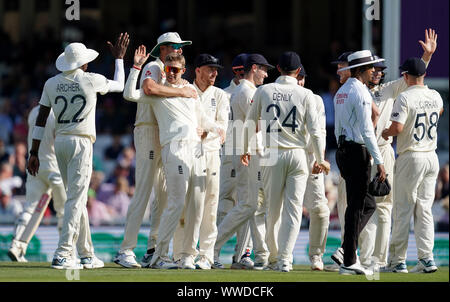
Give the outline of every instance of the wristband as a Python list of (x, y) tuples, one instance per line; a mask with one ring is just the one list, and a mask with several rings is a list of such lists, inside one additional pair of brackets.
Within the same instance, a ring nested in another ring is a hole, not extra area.
[(35, 126), (33, 128), (32, 135), (32, 139), (41, 140), (42, 140), (45, 131), (45, 127)]
[(133, 65), (133, 68), (139, 70), (141, 70), (141, 68), (136, 66), (137, 65)]

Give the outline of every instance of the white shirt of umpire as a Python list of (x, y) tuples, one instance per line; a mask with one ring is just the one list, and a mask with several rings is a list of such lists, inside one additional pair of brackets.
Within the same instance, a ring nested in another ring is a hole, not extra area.
[[(260, 118), (265, 124), (265, 128), (270, 125), (270, 130), (266, 135), (266, 147), (277, 154), (277, 162), (272, 166), (263, 167), (264, 192), (269, 204), (267, 220), (267, 245), (270, 251), (269, 262), (273, 262), (277, 260), (279, 264), (288, 264), (292, 256), (292, 252), (297, 238), (301, 220), (303, 200), (308, 174), (308, 168), (306, 163), (305, 148), (307, 144), (306, 130), (310, 133), (313, 147), (318, 163), (323, 163), (325, 147), (323, 144), (324, 138), (317, 121), (317, 115), (312, 92), (304, 87), (300, 87), (294, 77), (286, 76), (279, 76), (276, 82), (259, 87), (254, 96), (254, 100), (245, 123), (251, 122), (255, 124)], [(279, 219), (281, 208), (283, 208), (280, 228), (278, 238), (274, 232), (275, 225)], [(292, 164), (296, 164), (298, 169), (303, 172), (288, 173)], [(290, 127), (284, 127), (281, 123), (290, 117)], [(248, 138), (244, 142), (244, 150), (248, 152)]]
[(371, 111), (372, 97), (367, 87), (360, 81), (355, 78), (349, 78), (343, 86), (339, 89), (334, 98), (335, 112), (335, 136), (337, 141), (341, 135), (346, 135), (346, 141), (352, 141), (359, 144), (365, 144), (369, 152), (373, 158), (375, 164), (382, 164), (384, 162), (378, 147), (371, 118)]
[(395, 163), (394, 186), (394, 203), (392, 236), (389, 251), (389, 264), (394, 265), (406, 261), (407, 245), (411, 218), (414, 214), (414, 231), (416, 240), (418, 259), (433, 259), (434, 230), (433, 217), (431, 209), (434, 199), (436, 181), (439, 170), (439, 161), (435, 151), (437, 147), (437, 129), (440, 113), (443, 107), (443, 101), (438, 92), (427, 87), (418, 85), (410, 87), (396, 98), (390, 120), (403, 124), (403, 130), (397, 137), (397, 150), (398, 156)]
[[(104, 94), (111, 92), (119, 92), (123, 90), (125, 77), (123, 67), (123, 60), (117, 59), (115, 63), (116, 68), (113, 80), (108, 80), (103, 75), (85, 72), (79, 68), (73, 71), (61, 73), (47, 80), (41, 97), (40, 104), (52, 108), (56, 118), (56, 125), (55, 152), (62, 178), (67, 188), (67, 200), (65, 204), (65, 212), (61, 235), (54, 257), (69, 257), (73, 251), (73, 239), (78, 235), (77, 249), (80, 257), (92, 257), (94, 253), (90, 235), (89, 221), (86, 207), (87, 195), (92, 168), (92, 145), (96, 140), (95, 119), (95, 109), (97, 101), (97, 93)], [(75, 170), (68, 170), (70, 161), (84, 164)], [(73, 144), (79, 144), (81, 148), (77, 153)]]

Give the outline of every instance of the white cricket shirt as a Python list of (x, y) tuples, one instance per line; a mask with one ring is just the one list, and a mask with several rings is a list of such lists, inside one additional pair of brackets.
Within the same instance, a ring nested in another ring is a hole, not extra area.
[(379, 116), (375, 131), (377, 140), (378, 146), (383, 146), (392, 143), (393, 138), (391, 136), (388, 140), (384, 140), (381, 135), (384, 129), (389, 128), (391, 123), (390, 118), (394, 102), (397, 96), (406, 89), (407, 89), (407, 85), (403, 78), (379, 85), (376, 86), (370, 90), (374, 101), (378, 108), (380, 112), (380, 116)]
[(103, 95), (109, 91), (109, 84), (107, 79), (103, 75), (85, 72), (79, 68), (73, 71), (61, 73), (51, 78), (46, 81), (40, 101), (41, 105), (52, 108), (55, 116), (56, 122), (55, 121), (56, 136), (63, 135), (73, 135), (89, 137), (93, 144), (96, 138), (95, 115), (97, 98), (96, 94), (99, 93)]
[(247, 120), (255, 122), (261, 119), (264, 127), (261, 131), (266, 135), (265, 148), (278, 148), (287, 149), (306, 148), (309, 132), (317, 161), (321, 164), (324, 160), (324, 153), (325, 149), (324, 143), (323, 133), (320, 128), (316, 109), (316, 105), (313, 94), (310, 90), (298, 85), (297, 81), (294, 77), (286, 76), (281, 76), (273, 83), (259, 87), (254, 96), (254, 101), (248, 114)]
[(443, 101), (440, 95), (437, 91), (428, 88), (427, 86), (416, 85), (408, 88), (398, 96), (394, 104), (391, 116), (391, 121), (395, 121), (404, 125), (403, 130), (397, 137), (397, 153), (400, 154), (407, 151), (422, 152), (434, 151), (437, 147), (437, 128), (438, 122), (443, 105)]
[[(209, 86), (203, 93), (194, 82), (193, 86), (194, 86), (198, 94), (201, 103), (205, 112), (211, 119), (215, 121), (217, 125), (225, 131), (227, 130), (228, 122), (228, 118), (230, 110), (229, 99), (228, 95), (221, 89), (214, 86)], [(208, 152), (212, 151), (216, 151), (221, 149), (221, 143), (220, 136), (215, 133), (208, 133), (207, 137), (202, 141), (204, 148), (204, 150)]]
[(335, 116), (335, 134), (337, 141), (341, 135), (345, 135), (347, 141), (352, 141), (361, 144), (365, 144), (369, 152), (373, 158), (375, 164), (383, 164), (383, 159), (379, 150), (371, 118), (372, 97), (367, 87), (361, 81), (351, 77), (346, 82), (337, 92), (334, 98)]
[[(145, 79), (150, 78), (158, 84), (163, 85), (165, 81), (164, 64), (158, 57), (156, 60), (146, 64), (142, 71), (140, 82), (140, 86), (141, 88)], [(143, 125), (147, 125), (156, 126), (157, 122), (152, 108), (149, 104), (139, 103), (138, 102), (136, 114), (135, 127)]]
[[(315, 106), (314, 110), (316, 110), (317, 114), (317, 119), (320, 130), (322, 134), (321, 139), (322, 137), (322, 141), (321, 143), (324, 147), (325, 149), (326, 145), (326, 119), (325, 108), (322, 97), (318, 95), (314, 94), (313, 97), (314, 102)], [(307, 152), (312, 153), (314, 152), (314, 149), (312, 145), (312, 142), (309, 136), (309, 133), (307, 133), (308, 137), (307, 142), (308, 142), (306, 148)]]

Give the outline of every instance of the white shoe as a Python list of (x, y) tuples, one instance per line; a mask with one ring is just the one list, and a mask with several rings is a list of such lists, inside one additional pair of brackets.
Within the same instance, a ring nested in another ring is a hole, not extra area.
[(99, 259), (94, 255), (93, 257), (85, 257), (80, 259), (80, 263), (82, 264), (85, 269), (91, 269), (102, 268), (104, 267), (104, 263), (103, 261)]
[(436, 265), (435, 264), (434, 260), (430, 259), (420, 259), (416, 266), (412, 269), (409, 271), (412, 273), (433, 273), (437, 271), (438, 269)]
[(401, 262), (394, 266), (390, 265), (382, 267), (379, 268), (379, 272), (386, 273), (408, 273), (407, 267), (405, 263)]
[(25, 263), (29, 261), (23, 256), (25, 255), (21, 255), (18, 260), (18, 262), (20, 262)]
[(72, 258), (66, 258), (55, 257), (52, 261), (51, 267), (57, 269), (83, 269), (83, 265), (79, 263), (75, 263), (77, 262)]
[(254, 265), (254, 263), (251, 259), (250, 257), (244, 257), (238, 262), (234, 263), (231, 265), (231, 269), (253, 269)]
[(343, 264), (344, 260), (344, 251), (342, 247), (339, 247), (331, 257), (334, 262), (339, 266)]
[(22, 253), (20, 249), (17, 247), (13, 245), (8, 251), (8, 255), (11, 260), (11, 261), (16, 262), (21, 262), (20, 259)]
[(151, 268), (156, 269), (177, 269), (179, 268), (178, 265), (169, 260), (164, 260), (160, 258), (156, 261), (156, 263), (151, 266)]
[(267, 265), (267, 263), (265, 262), (255, 262), (253, 268), (255, 270), (263, 270)]
[(369, 276), (373, 275), (373, 271), (368, 269), (366, 269), (358, 263), (355, 263), (350, 266), (346, 267), (343, 263), (340, 267), (339, 274), (342, 275), (365, 275)]
[(200, 256), (200, 258), (196, 261), (195, 265), (196, 269), (209, 270), (211, 269), (211, 265), (207, 258), (204, 256)]
[(115, 255), (113, 262), (117, 264), (123, 266), (121, 267), (130, 268), (141, 268), (141, 264), (137, 263), (135, 256), (133, 252), (125, 252), (123, 253), (117, 253), (116, 257)]
[(278, 264), (278, 266), (277, 270), (283, 272), (289, 272), (291, 270), (291, 266), (290, 264), (282, 263), (280, 264)]
[(311, 265), (311, 269), (314, 270), (319, 271), (323, 271), (324, 267), (323, 260), (322, 262), (322, 257), (319, 255), (313, 255), (310, 257)]
[(187, 256), (182, 259), (182, 269), (189, 269), (194, 270), (196, 268), (193, 257), (191, 256)]

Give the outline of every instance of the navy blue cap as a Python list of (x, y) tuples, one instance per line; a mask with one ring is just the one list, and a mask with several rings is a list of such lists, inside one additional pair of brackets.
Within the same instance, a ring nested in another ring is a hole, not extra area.
[(416, 57), (411, 57), (406, 60), (399, 68), (401, 71), (413, 76), (421, 76), (425, 74), (426, 72), (426, 66), (424, 62), (420, 59)]
[(278, 64), (280, 68), (284, 71), (293, 71), (297, 69), (302, 66), (300, 58), (298, 54), (294, 52), (290, 51), (282, 53), (282, 54), (279, 58)]
[(300, 69), (299, 76), (301, 76), (306, 77), (307, 75), (304, 67), (301, 63), (300, 65), (301, 71)]
[(213, 56), (209, 54), (199, 54), (195, 59), (194, 64), (195, 68), (203, 66), (211, 66), (219, 68), (223, 68), (224, 67), (219, 64), (219, 59), (218, 59)]
[(352, 54), (354, 52), (350, 51), (348, 51), (343, 53), (338, 57), (339, 58), (335, 61), (331, 62), (331, 64), (336, 65), (342, 63), (348, 63), (348, 56)]
[(265, 66), (269, 69), (273, 69), (274, 67), (273, 65), (269, 64), (265, 57), (263, 55), (259, 54), (248, 54), (244, 65), (245, 69), (246, 69), (250, 68), (253, 64)]
[(231, 66), (232, 64), (232, 69), (244, 69), (245, 63), (247, 56), (247, 54), (246, 53), (242, 53), (238, 55), (233, 59)]
[[(375, 63), (372, 65), (376, 68), (380, 68), (385, 69), (388, 67), (384, 64), (384, 61), (382, 61), (380, 62)], [(376, 60), (381, 59), (379, 56), (374, 55), (374, 59)]]

